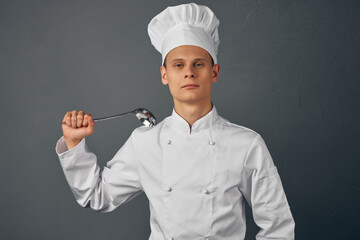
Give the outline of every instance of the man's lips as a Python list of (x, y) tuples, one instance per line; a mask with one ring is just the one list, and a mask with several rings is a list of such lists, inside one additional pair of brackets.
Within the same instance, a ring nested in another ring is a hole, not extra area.
[(195, 88), (200, 86), (196, 84), (187, 84), (181, 87), (184, 88)]

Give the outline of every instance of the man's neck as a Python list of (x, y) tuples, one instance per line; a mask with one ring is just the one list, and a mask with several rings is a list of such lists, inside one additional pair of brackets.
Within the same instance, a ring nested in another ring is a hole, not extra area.
[(196, 121), (204, 116), (212, 110), (212, 103), (213, 102), (209, 101), (201, 104), (197, 104), (179, 103), (174, 102), (174, 108), (177, 114), (181, 116), (188, 124), (189, 124), (190, 130), (192, 126)]

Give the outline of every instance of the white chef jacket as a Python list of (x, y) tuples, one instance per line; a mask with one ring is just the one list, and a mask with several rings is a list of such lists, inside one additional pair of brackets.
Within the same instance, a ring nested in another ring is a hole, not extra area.
[(244, 239), (246, 230), (244, 198), (252, 208), (254, 220), (260, 229), (256, 239), (294, 239), (294, 223), (278, 172), (263, 140), (259, 134), (247, 128), (232, 123), (219, 116), (214, 105), (209, 113), (194, 123), (191, 129), (186, 121), (173, 110), (172, 114), (153, 128), (143, 126), (134, 130), (128, 140), (102, 170), (97, 164), (96, 156), (88, 150), (84, 139), (75, 147), (68, 151), (63, 136), (57, 143), (56, 148), (65, 176), (76, 199), (81, 206), (89, 206), (97, 211), (109, 212), (144, 191), (149, 200), (151, 234), (148, 240), (186, 240), (205, 239), (234, 240)]

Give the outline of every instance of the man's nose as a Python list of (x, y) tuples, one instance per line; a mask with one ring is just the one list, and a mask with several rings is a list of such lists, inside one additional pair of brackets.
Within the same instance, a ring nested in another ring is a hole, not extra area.
[(196, 74), (195, 73), (194, 68), (193, 66), (189, 66), (186, 71), (185, 78), (195, 78)]

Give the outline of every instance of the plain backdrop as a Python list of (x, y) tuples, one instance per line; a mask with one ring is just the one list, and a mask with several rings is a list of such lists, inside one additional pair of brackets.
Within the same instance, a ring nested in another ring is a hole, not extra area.
[[(153, 17), (168, 6), (189, 1), (85, 0), (60, 1), (52, 0), (0, 0), (0, 104), (1, 108), (0, 165), (0, 239), (73, 240), (121, 239), (132, 240), (148, 239), (150, 233), (148, 201), (144, 193), (111, 213), (101, 214), (90, 209), (82, 208), (77, 204), (67, 184), (55, 152), (56, 141), (61, 137), (61, 121), (66, 111), (83, 109), (97, 117), (109, 115), (144, 107), (150, 109), (160, 121), (172, 113), (173, 102), (168, 88), (160, 83), (160, 70), (161, 56), (151, 45), (147, 32), (147, 25)], [(237, 124), (251, 128), (262, 135), (278, 168), (296, 224), (296, 239), (317, 240), (358, 239), (360, 190), (359, 137), (360, 129), (359, 96), (360, 58), (359, 1), (246, 0), (216, 1), (196, 1), (196, 3), (210, 6), (220, 20), (220, 42), (218, 58), (221, 68), (219, 81), (213, 87), (213, 101), (220, 115)], [(140, 123), (133, 114), (119, 119), (98, 123), (94, 134), (86, 139), (90, 149), (97, 154), (100, 167), (107, 163)], [(247, 208), (248, 229), (246, 239), (254, 239), (258, 230)]]

